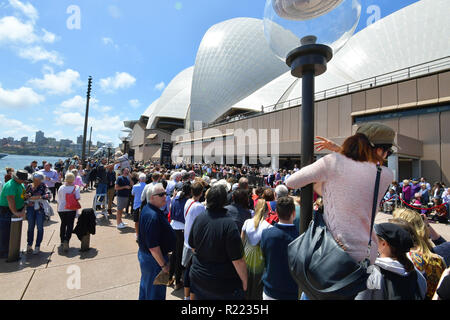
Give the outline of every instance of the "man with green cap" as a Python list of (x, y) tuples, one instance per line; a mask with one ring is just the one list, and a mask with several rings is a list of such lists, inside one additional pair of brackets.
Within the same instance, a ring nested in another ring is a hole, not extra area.
[(28, 178), (28, 172), (24, 170), (19, 170), (14, 174), (12, 179), (5, 184), (0, 195), (0, 258), (7, 258), (8, 256), (10, 235), (11, 223), (11, 218), (23, 218), (25, 215), (25, 208), (24, 204), (25, 198), (25, 188), (23, 184)]

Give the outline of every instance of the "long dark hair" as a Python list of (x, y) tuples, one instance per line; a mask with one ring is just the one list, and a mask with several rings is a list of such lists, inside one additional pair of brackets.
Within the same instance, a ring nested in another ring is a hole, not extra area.
[(181, 200), (185, 198), (187, 199), (191, 197), (192, 195), (191, 183), (189, 182), (185, 182), (182, 187), (182, 191), (179, 197), (180, 201)]
[[(406, 253), (402, 252), (398, 252), (398, 250), (394, 247), (390, 246), (391, 252), (395, 259), (401, 263), (404, 267), (407, 272), (410, 272), (414, 270), (414, 266), (412, 262), (407, 257)], [(415, 230), (408, 221), (402, 219), (396, 218), (394, 219), (389, 219), (389, 223), (397, 224), (398, 225), (407, 231), (410, 235), (412, 239), (414, 244), (416, 244), (418, 239), (418, 236)]]
[(358, 133), (346, 139), (343, 144), (341, 154), (355, 161), (364, 162), (371, 162), (376, 164), (378, 163), (383, 164), (384, 158), (376, 153), (377, 147), (372, 147), (368, 139), (363, 133)]

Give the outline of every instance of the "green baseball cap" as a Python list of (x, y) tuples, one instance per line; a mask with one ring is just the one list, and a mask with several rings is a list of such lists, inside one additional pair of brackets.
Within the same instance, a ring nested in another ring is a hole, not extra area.
[(383, 124), (379, 123), (371, 123), (369, 124), (365, 124), (359, 127), (356, 133), (360, 133), (365, 135), (368, 139), (372, 147), (375, 147), (375, 145), (392, 145), (398, 147), (398, 146), (395, 142), (395, 137), (396, 133), (393, 129)]

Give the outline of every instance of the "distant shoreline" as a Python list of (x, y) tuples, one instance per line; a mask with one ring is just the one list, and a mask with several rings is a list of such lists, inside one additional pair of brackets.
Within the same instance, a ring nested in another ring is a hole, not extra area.
[(12, 155), (21, 156), (31, 156), (44, 157), (67, 158), (71, 158), (75, 155), (71, 153), (69, 154), (60, 154), (42, 153), (27, 153), (21, 154), (23, 153), (17, 153), (5, 152), (0, 150), (0, 153), (7, 154), (8, 156)]

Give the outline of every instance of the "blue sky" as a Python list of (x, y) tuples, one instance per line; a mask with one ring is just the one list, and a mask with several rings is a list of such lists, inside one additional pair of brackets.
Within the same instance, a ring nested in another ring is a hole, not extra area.
[[(197, 50), (204, 34), (214, 24), (236, 17), (249, 17), (262, 18), (265, 1), (259, 0), (108, 0), (0, 0), (0, 124), (0, 137), (12, 136), (17, 139), (26, 136), (34, 138), (35, 131), (42, 130), (48, 136), (75, 140), (82, 132), (87, 81), (89, 75), (94, 77), (90, 116), (90, 123), (93, 127), (93, 140), (118, 142), (118, 135), (124, 120), (137, 119), (153, 101), (160, 96), (165, 86), (182, 70), (194, 64)], [(418, 0), (362, 0), (363, 12), (357, 31), (365, 28), (376, 12), (372, 10), (374, 5), (380, 8), (380, 16), (384, 17)], [(71, 19), (79, 8), (80, 19)]]

